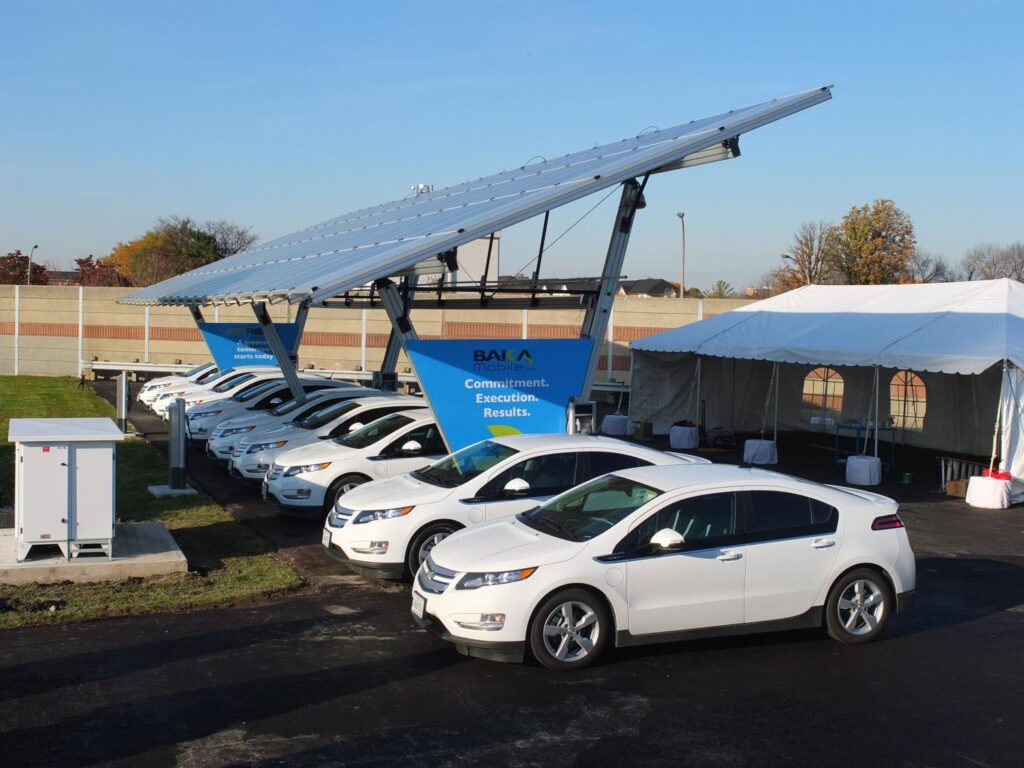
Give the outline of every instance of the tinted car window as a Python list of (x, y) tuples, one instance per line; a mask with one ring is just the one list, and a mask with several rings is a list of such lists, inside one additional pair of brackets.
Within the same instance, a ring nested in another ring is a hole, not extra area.
[(367, 425), (386, 415), (410, 410), (409, 405), (394, 405), (371, 408), (352, 415), (344, 419), (330, 431), (330, 437), (336, 437), (343, 436), (349, 432), (355, 424)]
[(618, 471), (622, 469), (631, 469), (635, 467), (645, 467), (650, 466), (651, 462), (631, 456), (627, 453), (613, 453), (609, 451), (584, 451), (580, 456), (579, 466), (576, 476), (576, 483), (583, 483), (592, 478)]
[(544, 496), (560, 493), (575, 485), (577, 453), (557, 453), (528, 458), (501, 472), (481, 489), (480, 496), (484, 498), (503, 498), (504, 488), (511, 479), (524, 479), (530, 486), (529, 496)]
[(737, 498), (734, 492), (722, 492), (689, 498), (666, 507), (647, 518), (617, 545), (614, 551), (620, 553), (643, 551), (656, 532), (667, 528), (672, 529), (682, 535), (687, 543), (683, 549), (690, 550), (722, 545), (737, 538)]
[(468, 446), (424, 469), (411, 473), (415, 478), (433, 485), (449, 488), (457, 487), (473, 479), (517, 453), (515, 449), (487, 440)]
[(439, 428), (434, 424), (427, 424), (416, 428), (391, 443), (383, 450), (381, 454), (394, 455), (399, 454), (403, 445), (410, 441), (415, 441), (421, 444), (421, 455), (427, 456), (431, 455), (444, 454), (447, 450), (441, 437)]
[(213, 387), (213, 391), (217, 393), (224, 393), (241, 384), (251, 379), (255, 378), (255, 374), (251, 373), (244, 373), (236, 376), (232, 377)]
[(781, 538), (836, 531), (838, 513), (836, 509), (822, 502), (797, 494), (774, 491), (752, 491), (744, 494), (747, 501), (746, 523), (745, 528), (752, 540), (762, 540), (768, 538)]

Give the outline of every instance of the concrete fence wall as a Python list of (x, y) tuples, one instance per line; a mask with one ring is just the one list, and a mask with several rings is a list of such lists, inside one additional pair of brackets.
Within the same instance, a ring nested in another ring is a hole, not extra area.
[[(2, 285), (0, 289), (0, 374), (78, 375), (80, 360), (165, 363), (198, 362), (210, 356), (188, 309), (178, 307), (141, 307), (116, 304), (116, 299), (129, 289)], [(329, 369), (374, 370), (379, 366), (391, 326), (382, 310), (314, 308), (310, 313), (300, 349), (300, 364)], [(738, 299), (674, 299), (619, 297), (615, 303), (595, 381), (629, 380), (629, 341), (733, 309), (750, 302)], [(429, 309), (413, 311), (412, 318), (421, 338), (573, 338), (578, 336), (584, 310)], [(250, 306), (203, 308), (207, 321), (254, 322)], [(293, 319), (296, 308), (280, 304), (270, 306), (271, 315), (277, 322)], [(398, 371), (406, 371), (410, 364), (402, 357)]]

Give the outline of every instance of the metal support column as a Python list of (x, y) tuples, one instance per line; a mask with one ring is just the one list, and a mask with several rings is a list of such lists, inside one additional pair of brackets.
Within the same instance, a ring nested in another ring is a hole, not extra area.
[(406, 339), (416, 340), (418, 337), (413, 327), (408, 312), (409, 302), (408, 292), (415, 289), (419, 276), (411, 275), (406, 277), (402, 291), (393, 281), (386, 279), (379, 281), (375, 284), (380, 296), (381, 302), (392, 325), (384, 357), (379, 370), (381, 374), (390, 374), (396, 371), (399, 352), (404, 350)]
[(581, 329), (580, 338), (590, 338), (594, 341), (584, 382), (578, 400), (589, 401), (594, 377), (601, 351), (601, 341), (605, 338), (610, 313), (612, 309), (636, 210), (644, 207), (643, 190), (647, 182), (646, 176), (641, 184), (634, 179), (624, 182), (614, 227), (610, 240), (597, 296), (587, 310)]
[(300, 402), (305, 401), (305, 393), (298, 378), (293, 358), (281, 340), (267, 310), (266, 304), (261, 302), (252, 304), (254, 313), (274, 356), (294, 398)]
[(294, 320), (292, 321), (296, 328), (296, 339), (294, 353), (294, 362), (297, 368), (299, 363), (298, 355), (304, 331), (310, 308), (310, 302), (307, 300), (298, 304)]

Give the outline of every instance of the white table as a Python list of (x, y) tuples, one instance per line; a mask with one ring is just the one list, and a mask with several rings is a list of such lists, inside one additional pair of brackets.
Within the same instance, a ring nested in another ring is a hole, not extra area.
[(630, 422), (628, 416), (612, 414), (605, 416), (602, 421), (601, 428), (601, 433), (606, 435), (619, 436), (624, 436), (628, 435)]
[(771, 440), (749, 439), (744, 442), (743, 462), (747, 464), (773, 465), (778, 463), (778, 459), (776, 443)]
[(966, 499), (967, 504), (973, 507), (989, 509), (1004, 509), (1009, 507), (1011, 503), (1011, 481), (982, 476), (971, 476), (969, 481)]
[(846, 482), (851, 485), (870, 486), (881, 484), (881, 461), (879, 457), (863, 455), (852, 455), (847, 458), (846, 467)]
[(699, 431), (698, 427), (674, 426), (670, 428), (669, 439), (670, 447), (677, 450), (684, 449), (696, 449), (699, 445)]

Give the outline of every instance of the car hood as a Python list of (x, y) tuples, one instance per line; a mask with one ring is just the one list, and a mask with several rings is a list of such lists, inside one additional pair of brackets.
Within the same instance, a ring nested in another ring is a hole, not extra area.
[(422, 505), (440, 501), (452, 494), (455, 489), (440, 487), (419, 481), (408, 475), (402, 475), (397, 477), (363, 484), (345, 494), (343, 506), (357, 511), (375, 509)]
[(339, 461), (352, 456), (358, 453), (354, 449), (339, 445), (331, 441), (321, 441), (314, 438), (314, 442), (296, 447), (287, 449), (276, 458), (275, 463), (281, 466), (290, 466)]
[(587, 543), (564, 540), (530, 528), (515, 519), (506, 519), (466, 529), (451, 536), (437, 545), (432, 552), (432, 558), (439, 566), (460, 572), (501, 571), (542, 566), (565, 561), (577, 555)]
[(251, 433), (247, 433), (239, 442), (244, 445), (268, 442), (272, 442), (283, 439), (290, 441), (296, 439), (300, 435), (304, 436), (308, 434), (307, 430), (302, 430), (291, 425), (283, 425), (259, 430), (255, 430)]
[(264, 424), (271, 425), (275, 418), (262, 412), (261, 413), (240, 415), (232, 417), (221, 422), (220, 428), (225, 429), (238, 428), (252, 426), (256, 427)]

